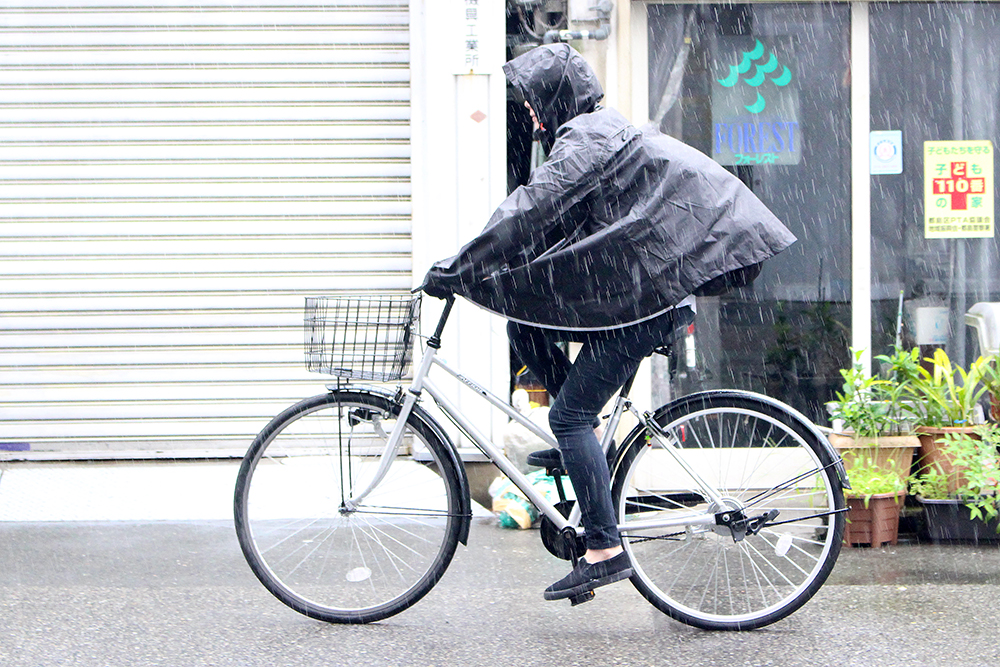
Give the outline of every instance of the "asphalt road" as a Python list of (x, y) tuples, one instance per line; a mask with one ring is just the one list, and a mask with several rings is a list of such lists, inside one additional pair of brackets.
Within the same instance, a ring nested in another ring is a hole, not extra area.
[(462, 547), (442, 582), (418, 605), (384, 622), (360, 627), (334, 626), (310, 620), (284, 607), (260, 586), (242, 559), (231, 524), (221, 521), (0, 522), (0, 666), (43, 666), (332, 666), (347, 665), (508, 667), (593, 665), (764, 666), (982, 666), (1000, 664), (1000, 547), (909, 545), (880, 549), (845, 549), (831, 580), (800, 612), (767, 628), (745, 633), (707, 633), (675, 623), (646, 603), (627, 581), (600, 590), (593, 602), (577, 607), (542, 600), (542, 589), (567, 571), (568, 566), (545, 553), (536, 532), (499, 529), (491, 518), (476, 519), (468, 548)]

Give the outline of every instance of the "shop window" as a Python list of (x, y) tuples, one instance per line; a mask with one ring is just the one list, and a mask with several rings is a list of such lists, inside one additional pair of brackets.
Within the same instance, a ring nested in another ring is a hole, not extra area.
[(903, 345), (923, 345), (925, 353), (934, 347), (944, 347), (952, 358), (965, 366), (979, 354), (978, 343), (963, 324), (964, 313), (977, 302), (1000, 302), (1000, 260), (992, 216), (992, 188), (982, 175), (994, 165), (992, 152), (998, 144), (998, 118), (1000, 99), (1000, 6), (988, 3), (895, 3), (871, 6), (871, 129), (898, 132), (903, 165), (893, 173), (872, 175), (872, 293), (873, 351), (877, 354), (891, 349), (896, 339), (899, 296), (903, 293)]
[(850, 135), (849, 4), (778, 4), (731, 5), (648, 5), (649, 117), (660, 129), (703, 151), (734, 172), (800, 239), (794, 246), (768, 262), (752, 287), (720, 297), (700, 300), (695, 329), (681, 345), (670, 369), (661, 361), (654, 362), (654, 400), (664, 397), (671, 382), (673, 390), (685, 392), (707, 388), (741, 388), (764, 392), (792, 404), (814, 419), (825, 421), (823, 406), (843, 384), (838, 370), (849, 363), (851, 247), (850, 222)]

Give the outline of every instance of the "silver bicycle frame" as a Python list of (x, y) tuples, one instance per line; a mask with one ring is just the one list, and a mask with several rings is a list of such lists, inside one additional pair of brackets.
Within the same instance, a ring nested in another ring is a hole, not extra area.
[[(539, 492), (495, 444), (468, 420), (461, 411), (427, 376), (432, 366), (437, 366), (474, 391), (492, 405), (539, 437), (544, 442), (554, 448), (557, 444), (554, 438), (494, 394), (457, 372), (437, 357), (437, 348), (428, 347), (405, 395), (401, 409), (381, 457), (379, 466), (373, 478), (366, 488), (345, 501), (346, 509), (357, 509), (368, 494), (383, 480), (398, 452), (406, 422), (419, 396), (425, 389), (438, 406), (462, 431), (560, 531), (569, 527), (581, 533), (579, 504), (575, 504), (568, 518), (563, 516), (551, 501)], [(692, 478), (710, 499), (721, 505), (720, 493), (704, 481), (679, 454), (680, 445), (663, 436), (661, 429), (649, 427), (650, 414), (640, 415), (626, 397), (619, 394), (606, 425), (601, 443), (602, 451), (606, 453), (624, 411), (628, 410), (641, 422), (646, 424), (651, 434)], [(696, 525), (711, 525), (716, 522), (715, 515), (705, 512), (694, 512), (666, 519), (628, 522), (617, 527), (624, 534), (634, 530)]]

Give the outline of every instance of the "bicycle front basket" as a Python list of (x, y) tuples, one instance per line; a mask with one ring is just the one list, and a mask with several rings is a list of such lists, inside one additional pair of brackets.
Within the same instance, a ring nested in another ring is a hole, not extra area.
[(307, 297), (305, 305), (305, 342), (306, 366), (309, 371), (347, 378), (374, 381), (393, 381), (402, 378), (411, 362), (413, 329), (420, 311), (420, 296), (399, 296)]

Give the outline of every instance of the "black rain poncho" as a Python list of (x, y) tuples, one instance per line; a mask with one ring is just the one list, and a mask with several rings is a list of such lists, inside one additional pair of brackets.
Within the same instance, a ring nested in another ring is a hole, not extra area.
[(740, 180), (702, 153), (653, 129), (638, 130), (616, 111), (597, 107), (604, 91), (584, 59), (566, 44), (541, 46), (503, 65), (509, 84), (531, 105), (544, 129), (541, 138), (550, 148), (548, 160), (534, 171), (528, 183), (514, 191), (495, 211), (483, 232), (455, 256), (436, 263), (425, 277), (425, 288), (456, 293), (485, 308), (516, 321), (557, 329), (592, 330), (622, 327), (660, 314), (712, 279), (764, 261), (791, 245), (796, 239)]

